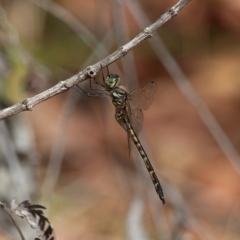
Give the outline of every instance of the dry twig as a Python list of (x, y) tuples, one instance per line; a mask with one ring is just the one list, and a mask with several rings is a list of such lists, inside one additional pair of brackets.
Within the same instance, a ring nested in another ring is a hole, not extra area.
[(124, 56), (132, 49), (145, 40), (152, 37), (155, 31), (160, 27), (171, 19), (178, 14), (180, 10), (186, 6), (191, 0), (181, 0), (175, 5), (169, 9), (155, 22), (146, 28), (134, 38), (129, 42), (121, 47), (113, 53), (102, 60), (93, 65), (86, 68), (80, 72), (66, 80), (59, 82), (58, 84), (47, 90), (30, 98), (27, 98), (20, 103), (18, 103), (10, 107), (3, 109), (0, 113), (0, 120), (18, 113), (25, 111), (31, 111), (35, 105), (47, 100), (52, 97), (65, 91), (77, 84), (90, 78), (93, 78), (101, 68), (101, 64), (104, 68), (118, 59)]

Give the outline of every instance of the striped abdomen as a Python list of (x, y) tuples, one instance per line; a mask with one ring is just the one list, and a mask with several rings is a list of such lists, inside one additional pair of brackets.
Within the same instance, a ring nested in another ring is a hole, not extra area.
[(154, 185), (156, 191), (163, 204), (165, 203), (165, 201), (163, 191), (159, 180), (154, 170), (148, 157), (139, 140), (131, 125), (127, 119), (125, 118), (124, 117), (124, 122), (128, 130), (128, 133), (131, 138), (136, 146), (142, 158), (149, 173), (152, 181)]

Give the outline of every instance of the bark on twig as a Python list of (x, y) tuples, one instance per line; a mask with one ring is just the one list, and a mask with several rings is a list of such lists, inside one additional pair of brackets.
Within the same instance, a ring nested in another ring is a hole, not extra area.
[(27, 98), (20, 103), (18, 103), (10, 107), (3, 109), (0, 113), (0, 120), (24, 111), (31, 111), (35, 105), (47, 100), (52, 97), (65, 91), (77, 84), (90, 78), (94, 77), (101, 68), (101, 64), (104, 68), (118, 59), (124, 56), (132, 49), (145, 40), (152, 37), (155, 31), (179, 13), (179, 11), (187, 5), (191, 0), (179, 0), (178, 3), (171, 8), (166, 11), (158, 20), (146, 28), (134, 38), (132, 40), (121, 47), (113, 53), (95, 64), (86, 68), (70, 78), (60, 82), (51, 88), (45, 91), (30, 98)]

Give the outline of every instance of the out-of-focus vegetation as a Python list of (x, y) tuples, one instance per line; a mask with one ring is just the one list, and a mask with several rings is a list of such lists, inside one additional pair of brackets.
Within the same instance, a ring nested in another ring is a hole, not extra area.
[[(192, 0), (177, 16), (157, 31), (154, 36), (160, 36), (168, 50), (174, 57), (196, 92), (210, 110), (231, 143), (220, 147), (217, 141), (223, 136), (217, 132), (215, 139), (197, 112), (199, 106), (193, 107), (170, 76), (147, 40), (122, 59), (109, 67), (111, 71), (121, 75), (121, 82), (132, 90), (137, 84), (135, 77), (141, 86), (152, 80), (156, 81), (158, 86), (157, 96), (149, 110), (144, 113), (145, 121), (140, 138), (158, 174), (162, 178), (167, 204), (162, 206), (149, 179), (137, 165), (143, 166), (142, 160), (138, 156), (133, 147), (132, 158), (128, 156), (126, 133), (119, 127), (114, 118), (114, 109), (107, 100), (99, 98), (87, 98), (74, 88), (35, 107), (33, 111), (21, 114), (21, 118), (30, 131), (29, 136), (13, 134), (19, 129), (25, 129), (18, 121), (7, 125), (14, 144), (27, 141), (34, 143), (30, 150), (21, 151), (21, 146), (16, 153), (22, 162), (26, 160), (38, 167), (28, 171), (36, 177), (31, 181), (37, 186), (30, 193), (41, 205), (50, 205), (49, 218), (53, 224), (59, 240), (74, 239), (92, 240), (123, 239), (218, 239), (226, 240), (239, 239), (240, 235), (239, 221), (240, 168), (240, 122), (240, 2), (235, 0), (200, 0)], [(78, 72), (88, 64), (92, 64), (105, 57), (140, 32), (146, 25), (139, 26), (140, 22), (133, 15), (130, 2), (109, 0), (75, 1), (66, 0), (46, 1), (44, 6), (40, 7), (41, 0), (1, 0), (1, 7), (6, 16), (1, 18), (0, 45), (1, 49), (0, 76), (0, 99), (2, 108), (22, 100), (27, 96), (31, 96)], [(143, 20), (142, 10), (152, 23), (177, 1), (141, 1), (140, 3), (140, 10), (135, 6), (135, 10)], [(14, 195), (8, 185), (7, 190), (0, 190), (1, 198), (10, 198)], [(106, 52), (100, 52), (99, 57), (92, 53), (101, 40)], [(226, 154), (226, 149), (236, 161), (234, 166)], [(6, 235), (6, 227), (2, 226), (3, 240)], [(205, 112), (202, 117), (207, 121), (209, 115)], [(88, 92), (88, 85), (84, 83), (82, 87)], [(214, 131), (216, 126), (209, 127)], [(31, 151), (31, 157), (26, 155)], [(25, 171), (25, 177), (30, 178)]]

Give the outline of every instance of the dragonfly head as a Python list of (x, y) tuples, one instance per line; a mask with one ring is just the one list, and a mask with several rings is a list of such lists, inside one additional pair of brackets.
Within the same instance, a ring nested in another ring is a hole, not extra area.
[(108, 88), (112, 89), (117, 86), (118, 86), (119, 80), (120, 82), (120, 77), (118, 75), (114, 74), (111, 74), (107, 75), (107, 76), (105, 80), (105, 84)]

